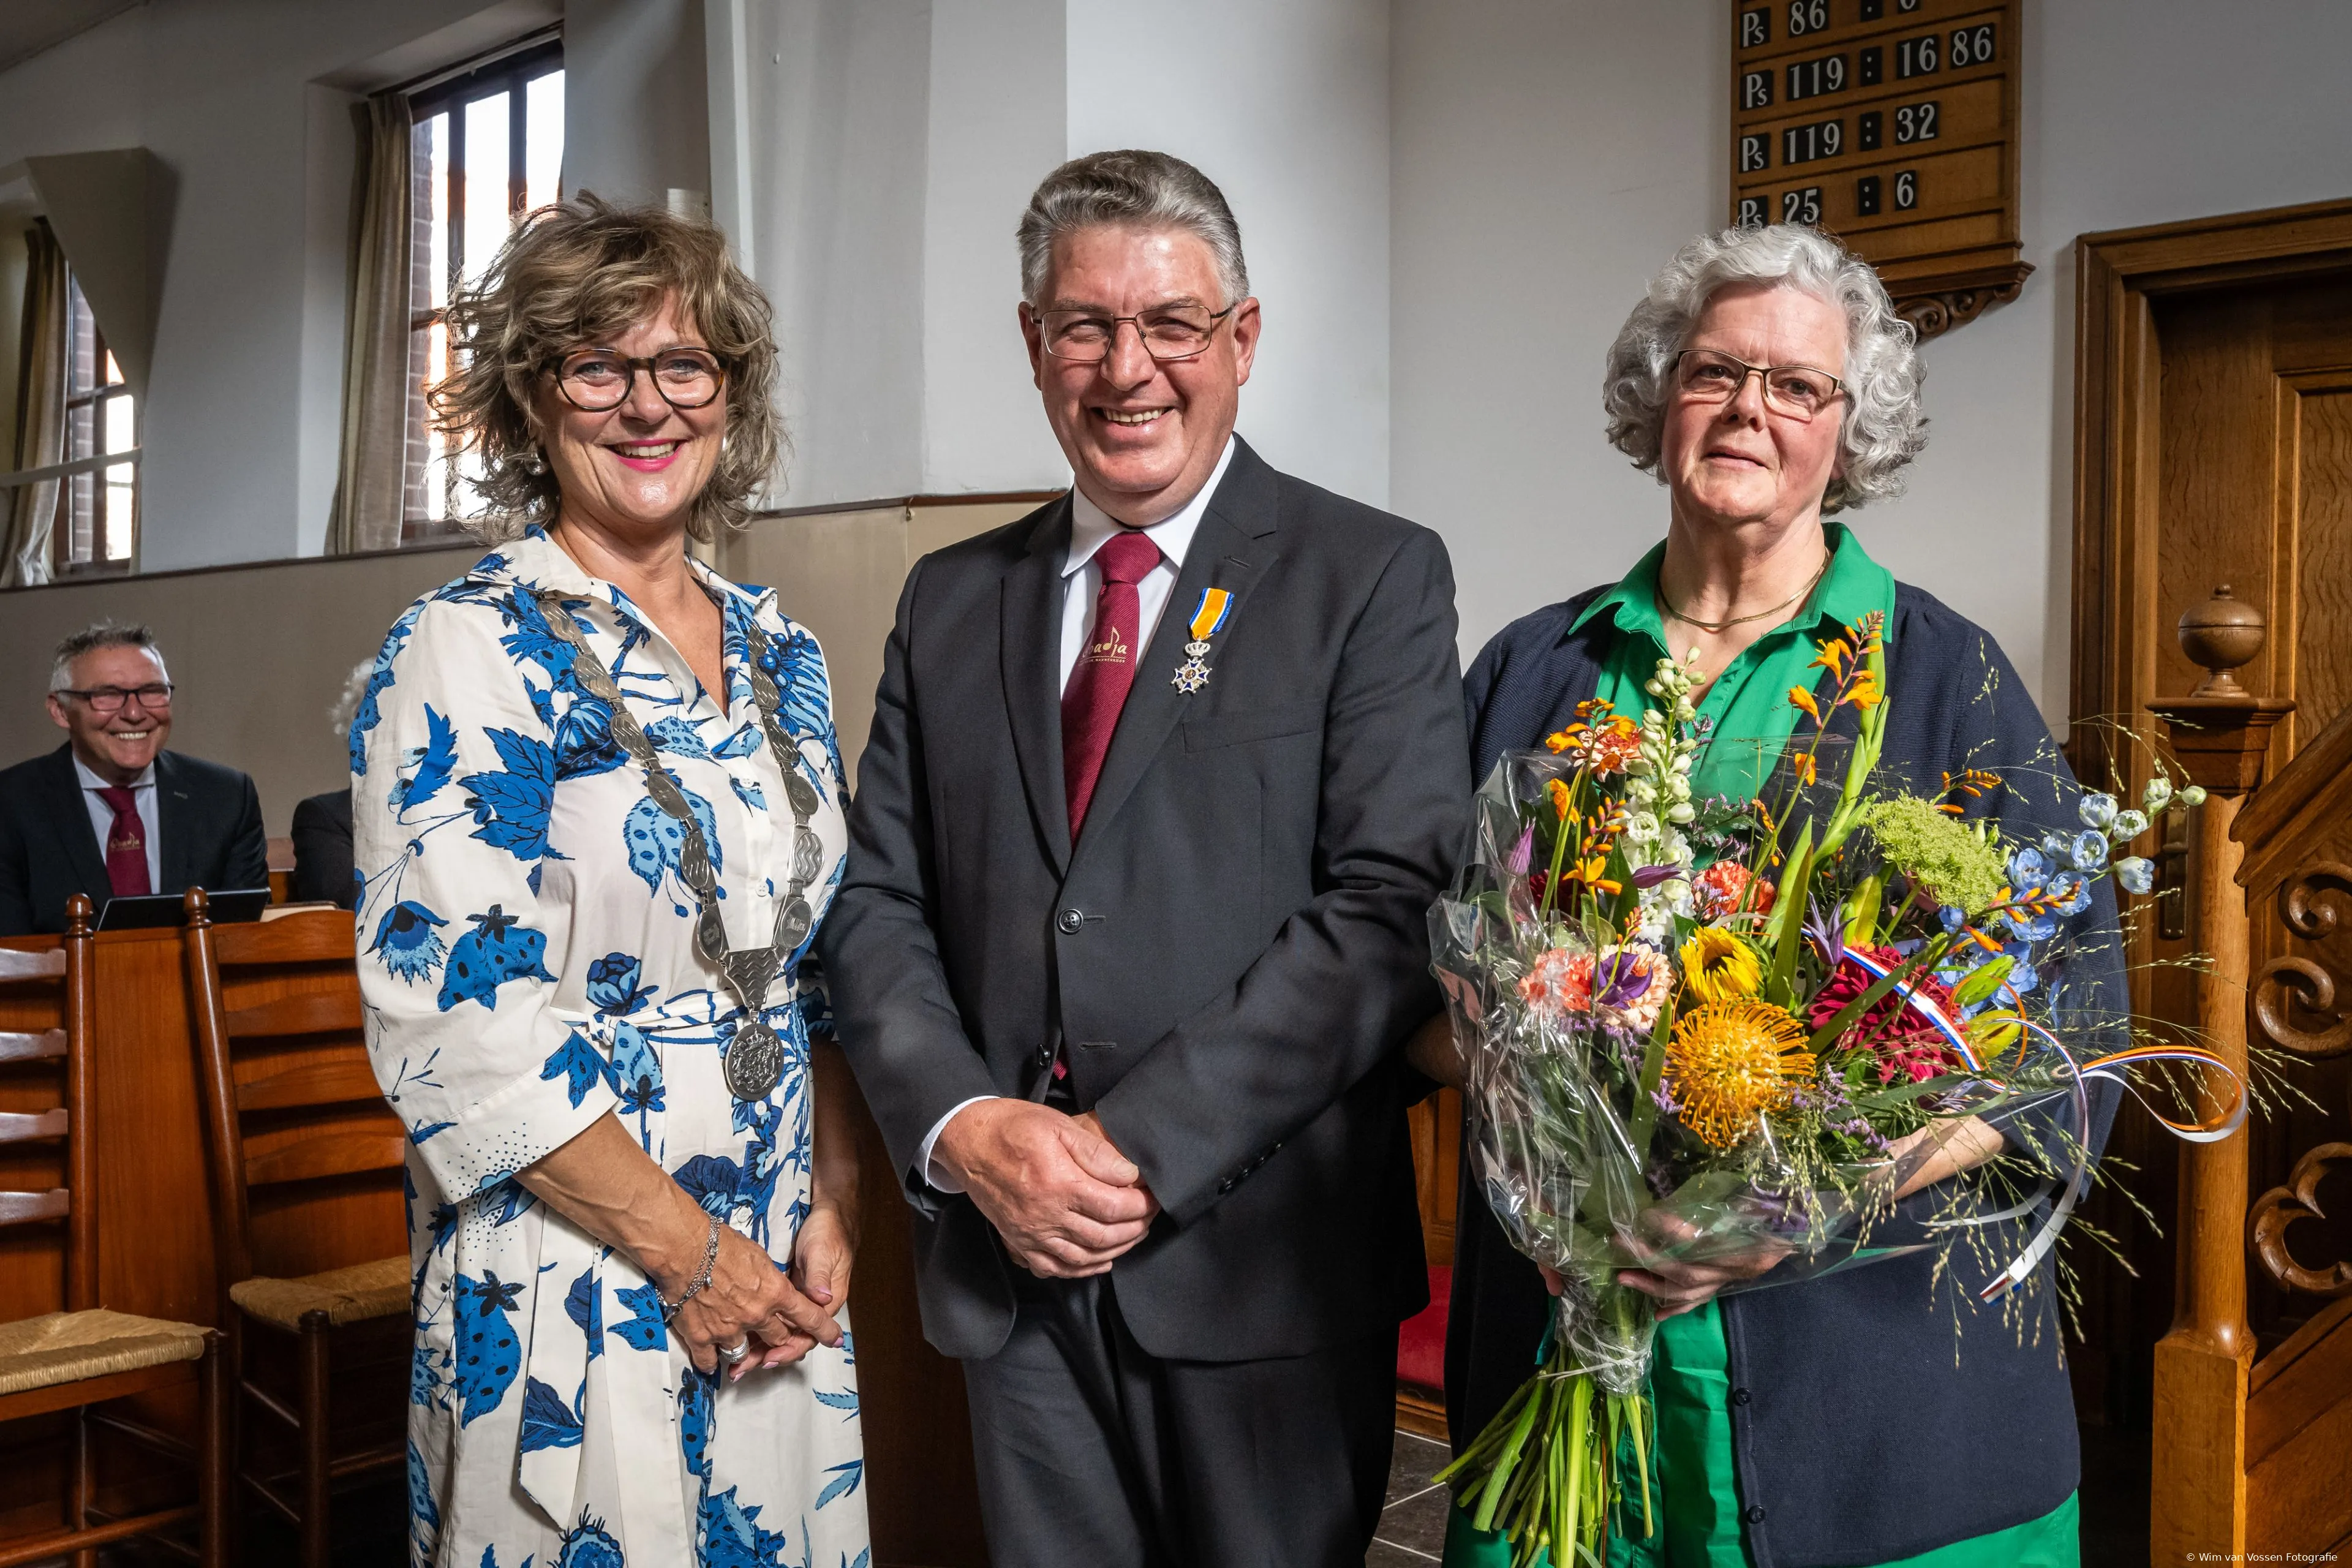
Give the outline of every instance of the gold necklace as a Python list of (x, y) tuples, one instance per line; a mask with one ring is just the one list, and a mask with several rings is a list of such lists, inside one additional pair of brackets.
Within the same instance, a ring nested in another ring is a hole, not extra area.
[(1780, 613), (1808, 595), (1824, 576), (1832, 557), (1830, 552), (1825, 551), (1822, 563), (1813, 575), (1799, 591), (1789, 598), (1765, 610), (1717, 622), (1708, 622), (1690, 616), (1675, 608), (1664, 593), (1662, 583), (1653, 591), (1658, 605), (1669, 618), (1692, 626), (1710, 635), (1718, 635), (1728, 628), (1759, 620)]

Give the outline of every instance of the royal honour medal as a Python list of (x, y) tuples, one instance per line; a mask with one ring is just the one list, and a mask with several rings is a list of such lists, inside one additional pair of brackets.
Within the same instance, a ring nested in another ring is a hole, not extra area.
[(1211, 639), (1222, 626), (1231, 609), (1232, 596), (1228, 589), (1206, 588), (1189, 625), (1192, 639), (1185, 646), (1186, 658), (1172, 676), (1172, 683), (1179, 691), (1189, 696), (1204, 689), (1212, 671), (1204, 661), (1211, 648)]

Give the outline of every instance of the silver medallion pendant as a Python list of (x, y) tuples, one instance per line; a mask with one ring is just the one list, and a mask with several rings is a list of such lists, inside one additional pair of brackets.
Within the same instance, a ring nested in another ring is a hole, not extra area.
[(785, 1053), (780, 1038), (762, 1020), (747, 1018), (734, 1034), (724, 1058), (725, 1078), (730, 1094), (738, 1100), (749, 1101), (765, 1099), (781, 1080)]
[(1211, 646), (1206, 640), (1197, 640), (1185, 645), (1186, 659), (1179, 668), (1172, 678), (1172, 684), (1180, 692), (1190, 695), (1204, 688), (1212, 670), (1202, 662)]

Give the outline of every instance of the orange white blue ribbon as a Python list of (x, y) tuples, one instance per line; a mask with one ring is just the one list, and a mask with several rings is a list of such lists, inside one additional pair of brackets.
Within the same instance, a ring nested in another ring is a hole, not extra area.
[(1211, 671), (1203, 661), (1211, 647), (1210, 640), (1223, 626), (1232, 608), (1232, 595), (1229, 590), (1212, 587), (1203, 590), (1200, 602), (1188, 624), (1191, 638), (1185, 647), (1186, 658), (1172, 677), (1172, 684), (1187, 696), (1204, 688)]

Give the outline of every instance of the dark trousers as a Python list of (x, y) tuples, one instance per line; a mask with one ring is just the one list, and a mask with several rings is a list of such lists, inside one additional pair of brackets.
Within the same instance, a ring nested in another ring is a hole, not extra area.
[(1393, 1437), (1396, 1338), (1393, 1331), (1295, 1358), (1224, 1363), (1164, 1361), (1142, 1351), (1125, 1326), (1109, 1277), (1044, 1281), (1015, 1268), (1018, 1318), (1006, 1346), (992, 1358), (964, 1363), (972, 1418), (980, 1493), (992, 1563), (1009, 1568), (1360, 1568), (1383, 1502)]

